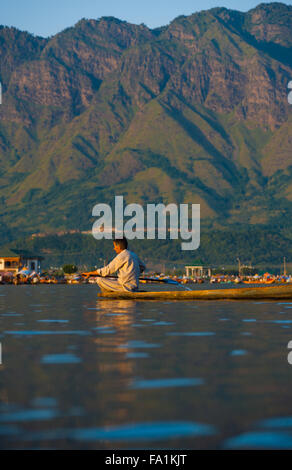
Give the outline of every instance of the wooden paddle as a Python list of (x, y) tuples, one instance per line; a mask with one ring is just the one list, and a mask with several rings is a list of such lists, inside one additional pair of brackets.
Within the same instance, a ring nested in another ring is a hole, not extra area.
[[(153, 282), (157, 282), (171, 284), (180, 285), (180, 283), (174, 280), (170, 279), (161, 279), (153, 278), (139, 277), (139, 280), (144, 280)], [(112, 278), (117, 279), (118, 277), (113, 275), (105, 276), (101, 276), (98, 274), (94, 272), (90, 272), (86, 273), (82, 273), (81, 275), (86, 278), (91, 277), (101, 277)]]

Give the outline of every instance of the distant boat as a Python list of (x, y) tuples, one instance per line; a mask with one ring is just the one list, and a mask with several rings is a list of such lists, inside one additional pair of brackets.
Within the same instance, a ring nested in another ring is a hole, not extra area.
[(267, 285), (275, 283), (275, 280), (273, 279), (261, 279), (257, 280), (244, 280), (243, 283), (246, 284), (269, 284)]
[(261, 284), (264, 282), (261, 280), (243, 280), (243, 283), (246, 284)]

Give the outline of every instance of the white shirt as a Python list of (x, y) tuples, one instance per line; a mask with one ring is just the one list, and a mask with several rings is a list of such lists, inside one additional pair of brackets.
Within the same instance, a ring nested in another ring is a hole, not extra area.
[(114, 273), (118, 270), (118, 280), (120, 284), (127, 287), (131, 289), (138, 289), (139, 285), (139, 277), (140, 273), (144, 271), (146, 267), (144, 263), (140, 260), (136, 254), (126, 249), (125, 249), (120, 253), (106, 266), (95, 271), (103, 277)]

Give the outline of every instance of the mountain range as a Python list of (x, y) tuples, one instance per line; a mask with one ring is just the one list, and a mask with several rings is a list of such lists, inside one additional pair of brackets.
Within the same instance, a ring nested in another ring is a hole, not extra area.
[(260, 228), (290, 232), (292, 196), (292, 107), (288, 102), (288, 84), (292, 77), (292, 6), (279, 3), (260, 4), (246, 13), (222, 8), (215, 8), (175, 19), (169, 25), (150, 30), (146, 25), (133, 25), (115, 18), (81, 19), (76, 25), (48, 38), (43, 38), (5, 26), (0, 26), (0, 79), (2, 86), (2, 103), (0, 107), (0, 236), (2, 245), (23, 236), (39, 232), (54, 232), (71, 229), (90, 230), (93, 224), (92, 209), (97, 202), (112, 203), (115, 195), (124, 195), (125, 201), (146, 204), (151, 202), (201, 204), (201, 220), (203, 229), (216, 231), (254, 226)]

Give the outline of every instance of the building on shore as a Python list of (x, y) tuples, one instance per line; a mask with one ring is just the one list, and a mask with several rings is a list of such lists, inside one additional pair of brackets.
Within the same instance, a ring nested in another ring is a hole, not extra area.
[(198, 278), (207, 277), (211, 277), (212, 273), (212, 271), (211, 267), (201, 266), (185, 266), (186, 271), (186, 275), (187, 277)]
[(7, 250), (0, 253), (0, 273), (8, 272), (14, 274), (18, 273), (19, 269), (26, 269), (29, 271), (34, 271), (37, 273), (41, 273), (41, 262), (43, 259), (43, 257), (38, 255), (19, 250)]

